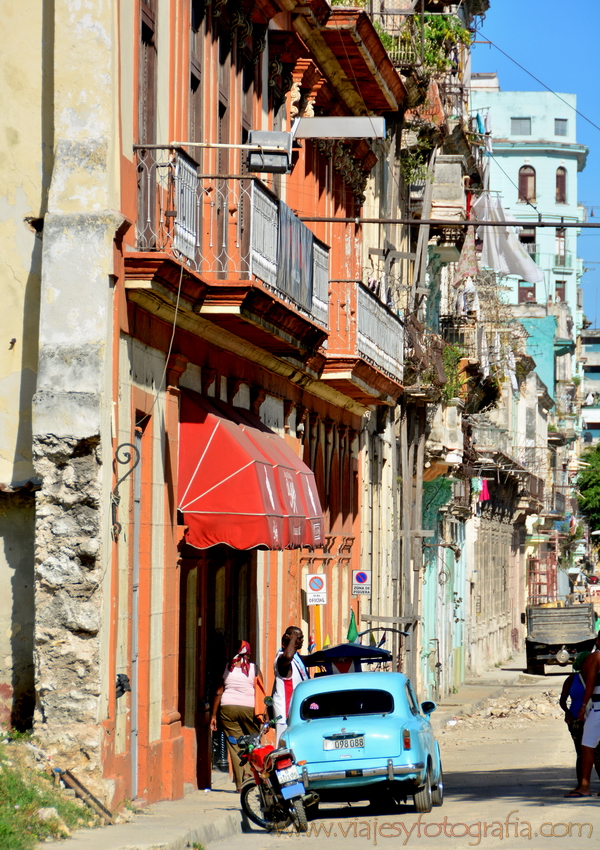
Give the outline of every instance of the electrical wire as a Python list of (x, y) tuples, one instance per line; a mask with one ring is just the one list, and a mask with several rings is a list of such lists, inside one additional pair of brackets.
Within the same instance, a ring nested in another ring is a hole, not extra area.
[(575, 107), (569, 103), (556, 92), (542, 81), (496, 44), (488, 38), (486, 36), (486, 40), (494, 47), (511, 61), (524, 71), (541, 85), (565, 104), (596, 129), (600, 130), (600, 127)]

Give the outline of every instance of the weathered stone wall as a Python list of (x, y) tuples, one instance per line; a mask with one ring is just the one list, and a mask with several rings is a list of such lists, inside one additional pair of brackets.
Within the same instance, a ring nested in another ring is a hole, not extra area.
[(35, 657), (37, 686), (36, 711), (36, 731), (42, 738), (57, 766), (73, 769), (82, 780), (93, 787), (99, 766), (98, 703), (100, 693), (99, 650), (98, 635), (101, 623), (101, 572), (99, 522), (100, 495), (99, 476), (101, 461), (98, 450), (99, 439), (60, 439), (50, 435), (36, 438), (34, 444), (35, 466), (44, 485), (37, 495), (35, 572), (37, 581)]
[(34, 518), (34, 498), (32, 493), (0, 494), (0, 598), (3, 602), (0, 606), (0, 724), (10, 724), (21, 730), (29, 728), (31, 724), (34, 698), (33, 660), (33, 634), (34, 612), (33, 606), (34, 584), (33, 552)]

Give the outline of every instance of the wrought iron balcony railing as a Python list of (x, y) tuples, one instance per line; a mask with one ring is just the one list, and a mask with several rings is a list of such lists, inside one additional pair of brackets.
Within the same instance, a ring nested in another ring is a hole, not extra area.
[(360, 282), (358, 286), (357, 311), (357, 348), (359, 354), (384, 372), (391, 375), (397, 379), (402, 379), (404, 363), (404, 327), (402, 321)]
[(210, 280), (217, 282), (235, 278), (245, 280), (258, 279), (268, 288), (323, 327), (328, 327), (329, 249), (317, 240), (308, 228), (253, 175), (201, 174), (196, 162), (179, 148), (136, 145), (135, 151), (138, 180), (138, 213), (136, 247), (141, 252), (166, 252)]

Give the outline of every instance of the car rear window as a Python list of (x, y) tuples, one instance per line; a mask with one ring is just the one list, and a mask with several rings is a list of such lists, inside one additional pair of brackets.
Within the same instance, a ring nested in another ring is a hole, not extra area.
[(307, 697), (302, 703), (300, 709), (300, 715), (303, 720), (307, 720), (320, 718), (358, 716), (372, 714), (385, 714), (394, 711), (394, 701), (392, 696), (389, 692), (381, 690), (349, 690), (337, 692), (326, 692)]

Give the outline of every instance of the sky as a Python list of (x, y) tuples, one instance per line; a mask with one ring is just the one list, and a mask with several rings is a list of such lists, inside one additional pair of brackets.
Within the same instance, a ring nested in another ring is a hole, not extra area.
[[(475, 38), (476, 42), (490, 40), (548, 87), (558, 93), (576, 93), (577, 109), (600, 128), (600, 67), (598, 46), (600, 27), (600, 0), (580, 0), (574, 3), (563, 0), (491, 0), (489, 10)], [(579, 202), (588, 207), (588, 220), (600, 222), (600, 130), (577, 115), (577, 142), (589, 147), (586, 167), (579, 175)], [(496, 71), (503, 91), (544, 91), (548, 90), (493, 46), (475, 43), (472, 48), (472, 71), (477, 72)], [(578, 242), (578, 253), (588, 271), (583, 275), (584, 313), (594, 328), (600, 328), (600, 230), (583, 230)], [(594, 207), (594, 218), (589, 217)]]

